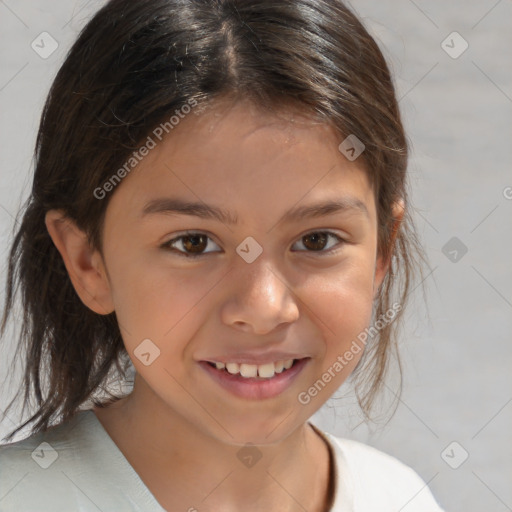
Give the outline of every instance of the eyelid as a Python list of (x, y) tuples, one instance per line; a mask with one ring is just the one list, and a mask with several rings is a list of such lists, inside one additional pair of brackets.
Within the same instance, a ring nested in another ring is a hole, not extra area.
[(187, 253), (175, 248), (171, 244), (178, 242), (183, 238), (190, 236), (195, 236), (206, 235), (207, 238), (212, 241), (219, 246), (219, 245), (215, 240), (212, 234), (206, 231), (198, 231), (189, 230), (182, 232), (175, 235), (169, 240), (163, 243), (160, 247), (166, 249), (181, 256), (188, 258), (196, 258), (207, 255), (213, 252), (224, 252), (222, 251), (210, 251), (197, 254)]
[(339, 250), (341, 245), (348, 243), (346, 239), (338, 233), (334, 231), (327, 229), (314, 229), (316, 230), (311, 230), (299, 236), (297, 241), (293, 245), (301, 241), (304, 237), (308, 235), (321, 233), (333, 238), (337, 239), (337, 243), (332, 247), (329, 248), (329, 249), (317, 251), (309, 251), (305, 250), (293, 251), (291, 252), (302, 252), (313, 256), (317, 254), (320, 255), (335, 254)]
[[(190, 230), (176, 234), (172, 239), (171, 239), (161, 245), (161, 247), (186, 258), (198, 258), (214, 252), (224, 252), (222, 251), (210, 251), (196, 254), (184, 252), (171, 246), (171, 244), (177, 242), (184, 237), (191, 236), (206, 235), (208, 239), (209, 239), (219, 246), (210, 233), (206, 231), (195, 231)], [(292, 252), (301, 252), (310, 255), (334, 254), (339, 250), (341, 245), (348, 243), (348, 240), (335, 231), (328, 229), (316, 229), (310, 230), (298, 236), (297, 240), (291, 245), (294, 245), (302, 240), (307, 235), (322, 233), (335, 238), (338, 241), (336, 245), (326, 250), (315, 251), (299, 250), (292, 250)]]

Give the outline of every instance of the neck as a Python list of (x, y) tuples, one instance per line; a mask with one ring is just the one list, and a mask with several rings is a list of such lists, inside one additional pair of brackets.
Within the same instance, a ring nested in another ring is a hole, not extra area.
[(305, 423), (280, 441), (270, 445), (244, 446), (227, 444), (201, 430), (161, 402), (159, 397), (146, 391), (151, 388), (138, 380), (131, 395), (106, 408), (94, 410), (100, 422), (144, 483), (164, 508), (169, 507), (175, 510), (190, 510), (206, 508), (211, 511), (244, 510), (248, 512), (265, 509), (271, 510), (324, 512), (329, 480), (329, 451), (326, 444), (309, 424)]

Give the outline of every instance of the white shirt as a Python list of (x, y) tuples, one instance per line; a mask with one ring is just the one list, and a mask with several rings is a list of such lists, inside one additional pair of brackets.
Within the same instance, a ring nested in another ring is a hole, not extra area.
[[(70, 422), (52, 427), (44, 433), (38, 433), (20, 441), (0, 446), (0, 512), (135, 512), (165, 512), (103, 427), (91, 409), (78, 412)], [(335, 487), (334, 503), (329, 512), (442, 512), (424, 481), (410, 468), (392, 457), (359, 442), (335, 437), (314, 427), (327, 441), (334, 455)], [(201, 512), (201, 502), (190, 505)]]

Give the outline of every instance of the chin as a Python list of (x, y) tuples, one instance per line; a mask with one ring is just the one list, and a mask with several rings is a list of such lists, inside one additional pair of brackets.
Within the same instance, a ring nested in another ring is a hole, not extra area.
[(290, 407), (286, 408), (280, 407), (279, 414), (270, 414), (268, 411), (264, 413), (255, 411), (249, 412), (242, 411), (238, 414), (233, 414), (220, 419), (218, 424), (215, 420), (209, 421), (208, 434), (224, 444), (235, 446), (244, 446), (248, 444), (262, 446), (272, 446), (284, 440), (298, 428), (302, 426), (314, 412), (309, 413), (304, 406), (293, 404), (296, 410), (291, 412)]

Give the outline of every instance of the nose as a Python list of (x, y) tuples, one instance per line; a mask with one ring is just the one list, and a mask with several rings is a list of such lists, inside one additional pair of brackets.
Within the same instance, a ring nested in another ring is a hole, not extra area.
[(224, 324), (248, 333), (263, 335), (287, 324), (291, 324), (299, 318), (299, 311), (296, 297), (289, 285), (273, 265), (261, 256), (255, 262), (248, 264), (242, 260), (240, 267), (231, 273), (228, 296), (222, 308), (221, 314)]

